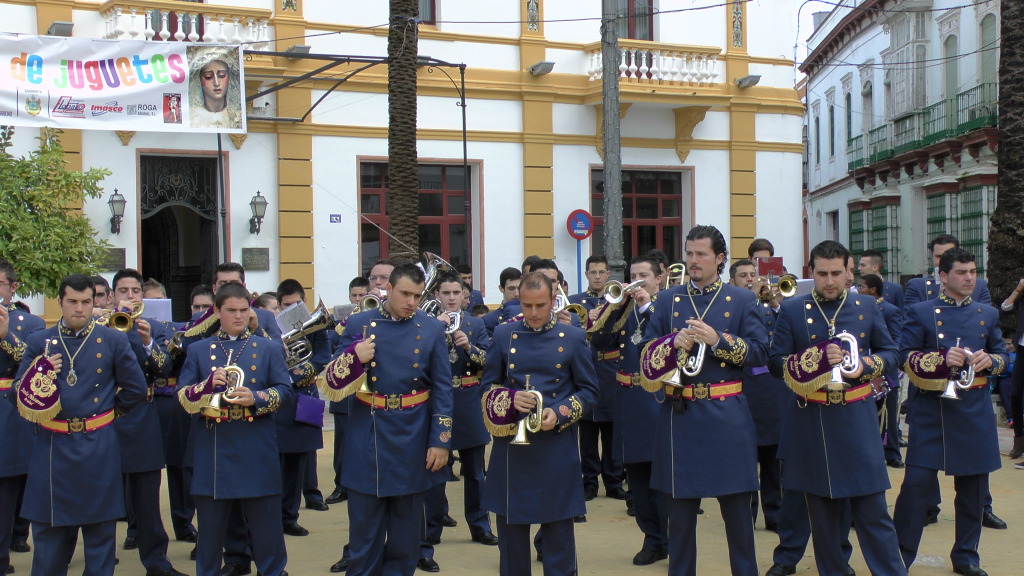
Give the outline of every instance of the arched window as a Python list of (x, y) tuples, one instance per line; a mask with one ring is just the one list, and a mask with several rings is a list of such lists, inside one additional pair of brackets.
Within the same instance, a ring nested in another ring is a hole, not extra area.
[(998, 58), (999, 54), (997, 36), (997, 24), (995, 14), (988, 14), (981, 20), (980, 41), (979, 49), (981, 56), (981, 83), (986, 84), (995, 84), (998, 80)]
[(944, 99), (954, 98), (960, 90), (960, 86), (958, 70), (958, 38), (954, 35), (947, 37), (943, 44), (943, 55), (944, 61), (943, 65), (944, 81)]
[(835, 130), (834, 105), (830, 105), (828, 112), (829, 116), (828, 120), (829, 140), (829, 149), (830, 157), (835, 157)]
[(845, 113), (846, 135), (847, 142), (852, 138), (852, 94), (848, 92), (845, 95)]
[(820, 164), (820, 121), (819, 117), (815, 117), (814, 122), (815, 155), (815, 165)]

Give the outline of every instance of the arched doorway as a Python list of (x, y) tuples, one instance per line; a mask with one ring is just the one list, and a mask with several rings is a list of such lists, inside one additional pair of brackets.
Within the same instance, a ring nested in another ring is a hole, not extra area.
[(216, 185), (216, 159), (212, 157), (143, 155), (140, 159), (141, 246), (140, 259), (141, 271), (144, 277), (156, 279), (164, 284), (172, 301), (173, 318), (178, 321), (186, 320), (190, 315), (189, 295), (196, 285), (209, 283), (217, 262)]

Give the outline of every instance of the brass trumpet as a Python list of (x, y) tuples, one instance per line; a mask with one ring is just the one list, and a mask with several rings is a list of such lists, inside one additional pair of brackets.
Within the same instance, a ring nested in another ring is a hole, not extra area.
[(860, 365), (859, 343), (856, 337), (845, 331), (834, 336), (838, 340), (840, 348), (845, 342), (849, 347), (850, 351), (849, 355), (844, 355), (843, 361), (839, 364), (833, 367), (831, 378), (830, 387), (841, 386), (845, 385), (843, 377), (851, 377), (860, 370)]
[(575, 303), (571, 303), (565, 293), (560, 284), (556, 282), (557, 289), (556, 292), (554, 306), (552, 311), (556, 316), (564, 310), (576, 315), (581, 323), (585, 325), (589, 312), (583, 305)]
[(665, 281), (664, 289), (669, 288), (676, 279), (676, 284), (681, 285), (685, 279), (686, 271), (685, 263), (675, 263), (668, 266)]
[[(517, 431), (511, 443), (515, 445), (529, 445), (530, 443), (527, 437), (527, 430), (531, 433), (537, 433), (541, 431), (543, 418), (543, 396), (539, 391), (527, 388), (523, 393), (534, 395), (537, 401), (536, 406), (523, 418), (519, 420)], [(526, 386), (529, 387), (529, 375), (526, 376)]]
[(770, 278), (763, 279), (765, 283), (760, 292), (757, 296), (759, 300), (766, 301), (771, 300), (773, 296), (773, 289), (777, 289), (780, 295), (786, 298), (790, 298), (796, 294), (798, 285), (796, 276), (791, 274), (787, 274), (777, 279), (776, 283), (771, 283)]
[[(941, 396), (943, 398), (959, 400), (957, 389), (966, 390), (972, 386), (975, 378), (975, 369), (969, 364), (974, 353), (968, 349), (964, 349), (966, 357), (964, 366), (957, 371), (956, 377), (952, 377), (948, 380), (946, 389)], [(957, 338), (956, 347), (960, 347), (960, 338)]]
[(602, 291), (602, 296), (607, 303), (614, 305), (621, 304), (634, 291), (642, 286), (644, 281), (640, 280), (624, 285), (620, 282), (612, 280), (607, 282)]
[(200, 408), (201, 414), (209, 418), (218, 418), (222, 417), (222, 410), (225, 408), (223, 400), (234, 398), (235, 389), (243, 385), (245, 377), (244, 370), (236, 365), (232, 365), (224, 368), (226, 372), (227, 382), (225, 391), (221, 393), (215, 393), (210, 396), (208, 402)]
[(120, 309), (108, 309), (103, 311), (98, 320), (98, 323), (107, 325), (109, 327), (122, 332), (129, 332), (133, 327), (136, 320), (141, 317), (144, 310), (144, 302), (140, 301), (133, 301), (131, 310), (127, 311)]

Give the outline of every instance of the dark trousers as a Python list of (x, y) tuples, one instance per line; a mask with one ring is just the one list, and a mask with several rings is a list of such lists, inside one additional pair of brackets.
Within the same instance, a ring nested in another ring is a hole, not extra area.
[[(540, 528), (544, 535), (541, 551), (543, 555), (543, 572), (545, 576), (575, 576), (577, 572), (576, 550), (573, 519), (570, 518), (542, 524)], [(530, 524), (509, 524), (506, 516), (496, 515), (496, 526), (499, 539), (499, 576), (527, 576), (531, 575)]]
[[(832, 499), (805, 493), (811, 528), (816, 565), (819, 573), (824, 576), (846, 576), (848, 568), (848, 557), (844, 556), (841, 543), (848, 534), (852, 518), (862, 553), (871, 574), (893, 576), (906, 574), (896, 539), (896, 532), (888, 512), (884, 491), (872, 495)], [(843, 512), (848, 506), (849, 517)]]
[(302, 486), (308, 462), (308, 451), (298, 453), (279, 453), (282, 479), (281, 514), (282, 524), (295, 523), (299, 517), (299, 510), (301, 499)]
[[(929, 481), (926, 487), (928, 504), (926, 508), (926, 516), (935, 516), (940, 512), (941, 494), (940, 485), (936, 473)], [(993, 509), (993, 502), (989, 486), (989, 479), (987, 474), (982, 480), (983, 490), (982, 502), (983, 506), (983, 512), (987, 513), (991, 513)]]
[[(750, 505), (751, 493), (747, 492), (717, 497), (725, 525), (730, 561), (731, 572), (733, 576), (755, 576), (759, 574), (756, 559), (754, 541), (754, 528), (750, 516)], [(676, 576), (695, 576), (697, 572), (697, 546), (696, 539), (697, 511), (702, 500), (694, 498), (669, 498), (669, 574)]]
[(20, 516), (20, 512), (24, 498), (27, 475), (23, 475), (19, 477), (20, 479), (20, 485), (18, 489), (17, 502), (15, 509), (16, 516), (13, 527), (13, 540), (19, 542), (26, 542), (29, 536), (30, 530), (30, 522), (26, 519)]
[(885, 457), (886, 461), (902, 461), (902, 456), (899, 445), (899, 391), (897, 388), (886, 395), (882, 404), (885, 409), (885, 427), (882, 434), (882, 439)]
[(160, 470), (129, 473), (123, 475), (126, 486), (126, 497), (128, 498), (135, 522), (135, 535), (141, 562), (149, 573), (166, 571), (172, 567), (167, 557), (168, 537), (163, 525), (160, 509), (160, 496), (161, 474)]
[(485, 473), (485, 445), (469, 448), (459, 449), (458, 453), (461, 464), (461, 471), (463, 478), (465, 517), (471, 536), (477, 536), (485, 532), (491, 532), (491, 527), (488, 512), (481, 507), (482, 491)]
[(25, 475), (0, 478), (0, 574), (6, 575), (10, 562), (10, 547), (13, 538), (14, 526), (18, 513), (18, 496), (19, 490), (24, 483)]
[(194, 527), (192, 523), (195, 513), (195, 504), (191, 492), (191, 481), (192, 473), (191, 468), (186, 468), (168, 465), (166, 468), (168, 497), (173, 530), (176, 536), (180, 536), (189, 533)]
[(389, 576), (411, 576), (415, 573), (422, 528), (424, 493), (382, 498), (350, 490), (348, 503), (349, 525), (349, 545), (351, 561), (347, 576), (367, 576), (385, 574)]
[[(954, 565), (980, 565), (980, 558), (977, 550), (982, 531), (982, 514), (984, 497), (987, 492), (987, 475), (954, 476), (955, 537), (950, 557)], [(922, 536), (928, 503), (927, 488), (937, 478), (938, 470), (908, 465), (900, 492), (895, 504), (894, 517), (901, 553), (905, 564), (908, 568), (916, 558)]]
[(759, 503), (763, 511), (766, 528), (778, 526), (782, 497), (781, 481), (779, 461), (777, 460), (778, 444), (775, 445), (765, 445), (757, 447), (757, 455), (759, 467), (759, 479), (760, 499), (757, 493), (753, 493), (751, 500), (751, 511), (752, 519), (756, 524)]
[(448, 509), (448, 503), (446, 493), (446, 483), (442, 483), (428, 489), (424, 494), (423, 501), (423, 519), (420, 524), (421, 533), (419, 554), (419, 558), (434, 558), (434, 542), (440, 542), (443, 530), (444, 517)]
[[(1008, 418), (1012, 418), (1013, 424), (1014, 436), (1019, 437), (1024, 436), (1024, 346), (1016, 345), (1016, 357), (1011, 375), (1012, 385)], [(1024, 327), (1018, 327), (1018, 331), (1024, 330)]]
[(247, 520), (257, 572), (263, 576), (280, 576), (287, 562), (287, 555), (280, 517), (280, 497), (274, 496), (239, 499), (216, 499), (206, 496), (195, 496), (198, 522), (202, 532), (197, 545), (196, 576), (219, 576), (221, 569), (225, 534), (231, 521), (232, 506), (237, 504)]
[(344, 454), (344, 445), (345, 431), (347, 424), (348, 414), (333, 414), (335, 427), (333, 444), (334, 444), (333, 466), (334, 472), (334, 489), (339, 490), (343, 493), (348, 492), (341, 486), (341, 478), (343, 466)]
[(33, 522), (32, 529), (35, 545), (31, 575), (36, 576), (66, 576), (68, 572), (68, 560), (74, 551), (73, 542), (77, 541), (77, 532), (81, 528), (84, 545), (85, 568), (83, 572), (83, 576), (110, 576), (114, 574), (116, 528), (116, 521), (109, 521), (90, 525), (54, 527), (46, 523)]
[(668, 552), (668, 498), (666, 494), (652, 489), (650, 485), (652, 462), (647, 462), (625, 463), (625, 470), (628, 477), (635, 507), (635, 519), (638, 526), (644, 535), (643, 550)]
[(598, 476), (601, 476), (606, 492), (622, 487), (623, 475), (621, 448), (621, 443), (617, 446), (613, 440), (614, 426), (612, 422), (595, 422), (581, 419), (578, 423), (581, 461), (584, 480), (584, 488), (596, 491), (598, 487)]
[(311, 451), (307, 453), (307, 461), (302, 483), (302, 491), (303, 497), (307, 505), (313, 502), (323, 502), (323, 496), (318, 487), (317, 451)]
[(252, 560), (252, 541), (247, 520), (238, 501), (231, 507), (229, 519), (224, 540), (224, 563), (236, 565), (242, 567), (250, 567)]

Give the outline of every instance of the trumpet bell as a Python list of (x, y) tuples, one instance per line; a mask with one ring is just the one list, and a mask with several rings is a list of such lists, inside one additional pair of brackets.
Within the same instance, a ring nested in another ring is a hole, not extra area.
[(382, 303), (380, 298), (373, 294), (368, 294), (359, 301), (358, 306), (354, 311), (354, 313), (363, 312), (380, 308)]
[(129, 332), (134, 325), (134, 320), (131, 314), (127, 312), (119, 311), (111, 314), (108, 319), (107, 324), (109, 327), (122, 332)]
[(956, 380), (951, 379), (947, 382), (947, 386), (943, 393), (939, 397), (954, 400), (959, 400), (959, 397), (957, 393), (958, 384)]
[(778, 288), (779, 292), (783, 297), (790, 298), (796, 294), (798, 285), (796, 275), (788, 274), (781, 277), (778, 282)]

